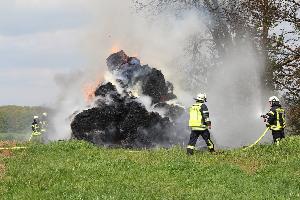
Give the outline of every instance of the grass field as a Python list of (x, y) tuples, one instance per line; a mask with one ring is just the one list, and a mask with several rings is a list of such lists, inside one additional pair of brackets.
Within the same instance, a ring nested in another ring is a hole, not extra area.
[(0, 133), (0, 141), (5, 141), (9, 140), (10, 141), (14, 140), (19, 141), (23, 141), (28, 140), (29, 136), (30, 138), (31, 133)]
[(289, 137), (278, 146), (268, 145), (258, 146), (246, 151), (240, 149), (222, 152), (213, 155), (207, 152), (198, 152), (192, 157), (186, 156), (184, 149), (177, 147), (170, 149), (160, 149), (135, 151), (120, 149), (111, 149), (99, 148), (87, 143), (78, 141), (60, 142), (44, 145), (25, 144), (28, 148), (23, 150), (5, 151), (0, 152), (0, 199), (70, 199), (74, 200), (85, 199), (205, 199), (213, 200), (230, 199), (300, 199), (300, 137)]

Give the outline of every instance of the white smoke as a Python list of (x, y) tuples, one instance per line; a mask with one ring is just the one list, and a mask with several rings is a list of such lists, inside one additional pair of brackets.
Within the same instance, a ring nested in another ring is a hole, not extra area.
[(56, 81), (57, 85), (61, 88), (61, 93), (58, 97), (57, 102), (54, 107), (55, 111), (54, 115), (51, 117), (51, 121), (50, 126), (52, 123), (54, 127), (50, 127), (51, 133), (48, 134), (47, 139), (54, 140), (64, 139), (68, 139), (71, 137), (71, 133), (70, 122), (72, 118), (72, 115), (74, 112), (82, 110), (86, 105), (85, 100), (84, 102), (84, 97), (80, 91), (82, 87), (84, 79), (80, 78), (82, 73), (80, 71), (76, 72), (73, 72), (67, 75), (63, 74), (56, 76)]
[[(143, 62), (159, 69), (165, 74), (167, 79), (176, 80), (176, 78), (172, 79), (174, 71), (167, 65), (175, 59), (183, 55), (183, 46), (188, 36), (192, 33), (199, 32), (204, 28), (197, 14), (192, 11), (187, 13), (179, 19), (172, 16), (165, 15), (156, 20), (152, 21), (147, 20), (142, 14), (137, 14), (131, 0), (101, 0), (99, 1), (91, 0), (85, 3), (85, 7), (89, 7), (90, 13), (92, 17), (91, 23), (85, 29), (86, 36), (82, 45), (83, 54), (88, 58), (89, 62), (82, 71), (68, 75), (64, 78), (60, 76), (58, 83), (62, 91), (55, 106), (58, 114), (54, 116), (55, 133), (50, 137), (54, 139), (70, 137), (70, 114), (86, 109), (86, 104), (81, 92), (84, 84), (92, 82), (98, 79), (103, 80), (106, 78), (111, 79), (107, 75), (106, 58), (112, 53), (122, 49), (130, 56), (135, 56), (140, 58)], [(144, 97), (139, 99), (147, 104), (150, 100)]]
[[(89, 63), (80, 73), (67, 75), (72, 78), (60, 80), (62, 92), (56, 107), (58, 112), (54, 119), (56, 130), (53, 139), (70, 137), (70, 116), (73, 112), (86, 109), (86, 103), (81, 92), (83, 84), (100, 79), (101, 81), (106, 73), (106, 59), (111, 53), (122, 49), (130, 56), (136, 56), (144, 63), (161, 70), (168, 80), (174, 84), (174, 93), (178, 96), (178, 100), (187, 108), (194, 102), (193, 98), (206, 87), (200, 82), (195, 82), (194, 87), (189, 90), (182, 89), (182, 80), (191, 81), (193, 69), (198, 67), (193, 64), (189, 65), (185, 49), (188, 39), (196, 34), (207, 35), (207, 29), (203, 22), (204, 18), (194, 11), (190, 10), (178, 17), (168, 13), (163, 13), (149, 20), (141, 12), (137, 14), (131, 0), (91, 0), (84, 3), (89, 9), (92, 18), (91, 23), (85, 28), (86, 36), (83, 42), (83, 54), (87, 56)], [(231, 54), (222, 62), (222, 66), (210, 72), (208, 78), (208, 104), (213, 125), (212, 132), (219, 145), (232, 147), (246, 144), (251, 142), (262, 132), (264, 128), (257, 114), (262, 111), (260, 104), (262, 96), (259, 81), (259, 75), (263, 67), (263, 61), (259, 60), (250, 46), (244, 44), (238, 49), (233, 49)], [(182, 66), (188, 68), (191, 74), (182, 73)], [(150, 100), (141, 98), (141, 101), (147, 102)], [(203, 51), (203, 55), (209, 54)], [(204, 47), (202, 51), (208, 50)]]

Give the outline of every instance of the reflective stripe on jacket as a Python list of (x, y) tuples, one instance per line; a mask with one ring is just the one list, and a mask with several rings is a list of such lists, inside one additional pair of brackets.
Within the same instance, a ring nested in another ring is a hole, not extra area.
[(275, 106), (277, 107), (272, 107), (268, 114), (267, 115), (269, 116), (267, 124), (270, 125), (270, 129), (273, 130), (277, 131), (279, 130), (283, 130), (286, 126), (285, 114), (285, 110), (279, 106)]

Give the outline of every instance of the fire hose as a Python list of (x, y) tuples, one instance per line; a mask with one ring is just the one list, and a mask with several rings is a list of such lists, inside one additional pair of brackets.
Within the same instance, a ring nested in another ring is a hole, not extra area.
[(21, 149), (25, 149), (28, 147), (2, 147), (4, 148), (0, 148), (0, 150), (16, 150)]
[(248, 149), (254, 146), (255, 145), (263, 138), (270, 128), (271, 127), (267, 127), (266, 129), (258, 139), (251, 145), (243, 149), (244, 150)]

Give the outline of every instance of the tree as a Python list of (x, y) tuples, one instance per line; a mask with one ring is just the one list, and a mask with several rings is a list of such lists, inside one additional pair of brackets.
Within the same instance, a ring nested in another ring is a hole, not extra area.
[[(283, 97), (285, 104), (291, 112), (288, 113), (288, 119), (296, 127), (295, 130), (300, 130), (299, 124), (300, 90), (300, 21), (300, 4), (298, 0), (224, 0), (220, 1), (216, 0), (151, 0), (151, 2), (143, 0), (137, 0), (140, 9), (151, 8), (158, 12), (168, 9), (174, 10), (178, 13), (184, 10), (194, 9), (211, 17), (206, 21), (206, 25), (212, 40), (211, 48), (214, 48), (215, 56), (211, 57), (210, 63), (214, 63), (210, 66), (215, 66), (227, 52), (227, 50), (234, 46), (235, 40), (251, 39), (254, 47), (259, 55), (264, 59), (265, 65), (265, 69), (261, 80), (266, 89), (272, 93), (277, 92)], [(193, 58), (198, 58), (197, 62), (201, 62), (201, 51), (199, 47), (206, 38), (194, 36), (189, 42), (186, 48)], [(201, 68), (197, 71), (204, 72)], [(222, 65), (217, 66), (222, 67)]]
[(135, 4), (138, 10), (147, 10), (156, 15), (165, 11), (165, 10), (174, 12), (175, 14), (179, 14), (183, 11), (194, 9), (195, 10), (202, 14), (202, 13), (206, 14), (210, 16), (205, 22), (206, 26), (210, 33), (213, 39), (214, 44), (217, 49), (220, 56), (226, 52), (226, 48), (231, 42), (231, 35), (226, 24), (222, 7), (217, 0), (145, 0), (135, 0)]
[(264, 80), (268, 89), (284, 91), (287, 98), (294, 101), (299, 99), (300, 86), (299, 81), (299, 70), (297, 66), (299, 66), (300, 53), (299, 42), (300, 37), (299, 32), (299, 4), (294, 0), (243, 0), (240, 5), (243, 15), (246, 15), (248, 20), (244, 22), (248, 25), (247, 30), (252, 33), (252, 37), (256, 38), (258, 50), (265, 59), (265, 66), (266, 64)]
[(247, 30), (252, 30), (253, 36), (256, 40), (258, 49), (265, 58), (265, 65), (266, 65), (264, 77), (265, 84), (267, 88), (278, 92), (283, 96), (285, 104), (288, 108), (287, 116), (290, 129), (293, 134), (300, 134), (300, 113), (299, 109), (300, 105), (300, 37), (300, 5), (298, 1), (294, 0), (245, 0), (240, 4), (242, 12), (247, 15), (245, 23), (248, 26)]

